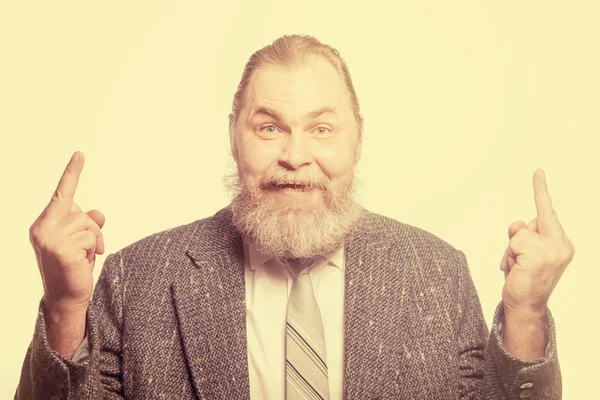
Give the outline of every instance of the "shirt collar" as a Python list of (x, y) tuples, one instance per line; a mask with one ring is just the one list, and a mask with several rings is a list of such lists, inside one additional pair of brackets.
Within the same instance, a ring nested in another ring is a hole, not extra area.
[[(244, 244), (245, 256), (249, 266), (250, 270), (254, 271), (260, 266), (268, 261), (274, 257), (265, 254), (259, 251), (255, 245), (251, 243), (244, 239)], [(343, 271), (345, 267), (344, 258), (344, 248), (343, 246), (326, 256), (327, 260), (336, 267)]]

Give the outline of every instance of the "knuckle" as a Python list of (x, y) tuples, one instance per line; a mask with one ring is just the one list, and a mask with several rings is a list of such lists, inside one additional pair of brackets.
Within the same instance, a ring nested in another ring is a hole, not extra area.
[(73, 218), (82, 219), (80, 218), (84, 218), (88, 215), (81, 211), (78, 212), (72, 213)]
[(96, 235), (91, 231), (85, 231), (84, 233), (85, 235), (85, 239), (88, 241), (86, 242), (95, 243), (96, 241)]
[(89, 217), (85, 213), (81, 212), (78, 212), (73, 214), (73, 219), (78, 222), (82, 222), (86, 221)]
[(563, 247), (562, 252), (562, 259), (567, 263), (569, 263), (573, 258), (575, 254), (575, 249), (572, 243), (570, 241)]
[(48, 241), (47, 239), (38, 237), (36, 242), (35, 242), (37, 247), (42, 251), (46, 252), (50, 251), (52, 247)]
[(52, 252), (53, 250), (54, 245), (51, 239), (52, 238), (47, 235), (42, 233), (38, 230), (34, 236), (34, 242), (36, 247), (42, 251), (47, 252)]
[(86, 213), (80, 212), (79, 212), (72, 214), (70, 217), (70, 222), (76, 224), (85, 224), (89, 218)]
[(92, 230), (95, 234), (99, 235), (101, 231), (101, 230), (100, 226), (90, 217), (86, 215), (89, 222), (88, 221), (88, 226), (90, 230)]
[(56, 188), (51, 198), (51, 201), (55, 202), (57, 201), (61, 201), (64, 197), (64, 196), (61, 191), (60, 188)]
[(562, 258), (559, 250), (553, 247), (551, 247), (545, 251), (545, 255), (544, 260), (546, 264), (551, 265), (557, 265), (562, 262)]
[(550, 264), (551, 265), (558, 265), (562, 263), (562, 258), (558, 252), (552, 252), (548, 257), (548, 261)]
[(86, 212), (80, 211), (73, 214), (76, 218), (85, 221), (89, 221), (87, 220), (93, 221)]
[(64, 171), (64, 175), (70, 175), (74, 173), (73, 169), (72, 168), (69, 163), (69, 165), (66, 166)]
[(33, 224), (29, 229), (29, 236), (31, 241), (36, 243), (39, 237), (39, 227), (37, 224)]
[(575, 254), (576, 250), (573, 244), (570, 240), (567, 240), (567, 248), (570, 254), (573, 255)]
[(517, 231), (513, 237), (513, 240), (516, 242), (520, 242), (524, 240), (528, 235), (528, 230), (526, 229), (521, 229)]

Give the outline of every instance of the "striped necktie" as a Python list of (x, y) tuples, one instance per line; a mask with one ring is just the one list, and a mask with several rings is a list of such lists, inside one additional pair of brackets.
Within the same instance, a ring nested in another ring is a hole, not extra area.
[(323, 327), (320, 311), (314, 293), (309, 270), (301, 264), (288, 260), (286, 263), (294, 279), (288, 302), (286, 332), (286, 400), (307, 399), (329, 399), (329, 388)]

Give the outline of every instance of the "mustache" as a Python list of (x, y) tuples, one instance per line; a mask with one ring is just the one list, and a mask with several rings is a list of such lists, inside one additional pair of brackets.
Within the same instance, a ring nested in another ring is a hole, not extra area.
[(286, 184), (299, 185), (312, 189), (329, 190), (329, 183), (324, 175), (313, 170), (306, 170), (292, 174), (287, 171), (278, 170), (272, 169), (274, 170), (268, 170), (260, 179), (258, 183), (258, 187), (263, 190), (267, 190), (276, 185), (282, 185)]

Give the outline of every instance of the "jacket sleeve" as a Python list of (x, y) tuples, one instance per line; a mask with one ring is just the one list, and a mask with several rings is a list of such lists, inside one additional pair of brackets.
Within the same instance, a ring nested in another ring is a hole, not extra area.
[(15, 396), (15, 400), (36, 399), (70, 399), (74, 400), (97, 399), (123, 399), (123, 389), (121, 375), (121, 344), (122, 312), (122, 261), (118, 253), (107, 257), (95, 288), (94, 294), (89, 306), (87, 315), (86, 334), (89, 345), (89, 357), (79, 362), (64, 358), (60, 354), (49, 347), (47, 339), (44, 312), (40, 304), (33, 338), (25, 357), (17, 390)]
[(490, 334), (485, 323), (480, 303), (469, 271), (464, 253), (459, 252), (458, 262), (459, 288), (458, 297), (459, 317), (457, 327), (459, 342), (459, 368), (461, 380), (460, 389), (461, 399), (474, 399), (502, 400), (526, 398), (530, 399), (559, 400), (562, 396), (561, 377), (556, 348), (556, 333), (553, 319), (549, 309), (546, 313), (546, 326), (548, 330), (549, 343), (544, 358), (529, 361), (521, 360), (511, 355), (504, 346), (502, 336), (502, 329), (504, 317), (503, 305), (501, 301), (496, 309)]

